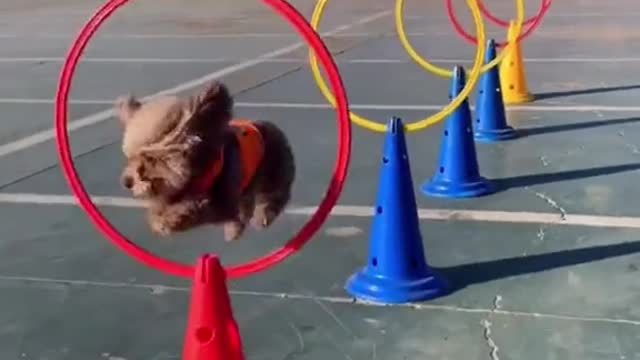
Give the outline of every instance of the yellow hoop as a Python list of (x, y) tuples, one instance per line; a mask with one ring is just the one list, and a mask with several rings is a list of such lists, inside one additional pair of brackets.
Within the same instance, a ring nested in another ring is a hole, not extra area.
[[(418, 65), (424, 69), (440, 77), (449, 78), (453, 76), (452, 71), (435, 65), (431, 63), (419, 55), (413, 47), (408, 39), (405, 29), (403, 17), (404, 0), (396, 0), (395, 13), (395, 18), (396, 32), (403, 47), (411, 59)], [(508, 42), (496, 58), (489, 63), (483, 66), (480, 70), (481, 74), (489, 70), (501, 62), (508, 52), (510, 46), (512, 46), (513, 40), (508, 38)], [(515, 28), (516, 40), (519, 36), (524, 20), (524, 4), (523, 0), (515, 0), (517, 12)], [(477, 47), (486, 45), (478, 39)]]
[[(424, 129), (443, 120), (453, 112), (470, 94), (473, 88), (478, 81), (485, 51), (485, 33), (483, 20), (478, 6), (475, 0), (466, 0), (467, 4), (471, 11), (476, 27), (476, 36), (478, 39), (478, 44), (483, 44), (477, 47), (474, 64), (470, 72), (469, 77), (464, 87), (455, 99), (454, 99), (439, 112), (422, 120), (406, 124), (405, 129), (406, 132), (412, 132)], [(335, 98), (327, 86), (323, 79), (317, 64), (317, 59), (312, 49), (309, 53), (309, 62), (314, 79), (319, 89), (327, 101), (335, 108), (336, 104)], [(356, 124), (366, 129), (376, 132), (382, 133), (387, 131), (387, 124), (382, 124), (362, 117), (350, 111), (351, 120)], [(320, 20), (328, 0), (318, 0), (312, 16), (311, 25), (313, 29), (317, 31)]]

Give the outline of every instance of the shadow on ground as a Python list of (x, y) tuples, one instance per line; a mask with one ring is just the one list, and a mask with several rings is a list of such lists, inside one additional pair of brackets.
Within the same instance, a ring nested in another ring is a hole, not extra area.
[(640, 163), (633, 164), (628, 164), (607, 166), (551, 173), (546, 173), (526, 175), (496, 179), (492, 180), (500, 191), (504, 191), (513, 188), (518, 188), (550, 183), (573, 180), (582, 179), (592, 177), (608, 175), (624, 172), (640, 170)]
[(583, 95), (596, 94), (610, 92), (630, 90), (640, 89), (640, 85), (623, 85), (625, 86), (605, 87), (599, 87), (587, 89), (566, 91), (549, 92), (543, 93), (535, 94), (535, 100), (543, 100), (562, 97), (568, 96)]
[[(433, 269), (446, 277), (452, 285), (452, 293), (470, 285), (485, 283), (490, 281), (522, 275), (542, 272), (569, 266), (587, 263), (640, 252), (640, 241), (634, 241), (617, 244), (598, 246), (586, 248), (559, 251), (545, 254), (503, 259), (444, 268)], [(628, 271), (639, 271), (635, 265), (629, 264)]]
[(621, 125), (640, 122), (640, 117), (629, 117), (625, 118), (601, 120), (586, 122), (580, 122), (568, 124), (562, 124), (556, 125), (517, 129), (520, 136), (531, 136), (547, 134), (568, 131), (589, 129), (599, 127)]

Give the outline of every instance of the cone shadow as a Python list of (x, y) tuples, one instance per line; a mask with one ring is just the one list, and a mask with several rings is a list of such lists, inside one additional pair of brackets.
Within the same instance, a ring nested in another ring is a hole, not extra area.
[(574, 180), (598, 176), (601, 176), (624, 172), (640, 170), (640, 163), (629, 164), (609, 166), (575, 170), (561, 172), (536, 174), (519, 176), (497, 179), (492, 180), (501, 191), (513, 188), (517, 188), (537, 185), (565, 181)]
[(550, 99), (568, 96), (585, 95), (612, 92), (630, 90), (640, 89), (640, 83), (635, 85), (629, 85), (609, 87), (598, 87), (580, 90), (562, 91), (553, 92), (539, 93), (535, 95), (536, 100), (541, 100)]
[(582, 122), (538, 127), (530, 128), (523, 128), (519, 129), (519, 133), (523, 136), (533, 136), (551, 133), (563, 132), (566, 131), (581, 130), (600, 127), (620, 125), (640, 122), (640, 117), (627, 117), (629, 118), (624, 118), (605, 120), (600, 120), (588, 122)]
[(598, 246), (580, 249), (565, 250), (542, 254), (523, 257), (510, 258), (436, 269), (450, 280), (452, 291), (457, 291), (470, 285), (479, 284), (501, 279), (528, 274), (538, 273), (560, 268), (592, 262), (622, 256), (633, 254), (640, 252), (640, 241), (636, 241), (617, 244)]

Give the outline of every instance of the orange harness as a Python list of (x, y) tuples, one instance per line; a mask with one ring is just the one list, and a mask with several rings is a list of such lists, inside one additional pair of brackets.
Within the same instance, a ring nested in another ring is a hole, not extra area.
[[(239, 146), (239, 151), (241, 166), (241, 190), (244, 190), (249, 184), (253, 178), (264, 156), (264, 145), (262, 136), (258, 128), (250, 120), (232, 120), (230, 124), (236, 131), (236, 136)], [(207, 192), (212, 186), (215, 180), (220, 174), (224, 165), (224, 149), (221, 149), (215, 160), (201, 178), (197, 179), (194, 185), (197, 191)]]

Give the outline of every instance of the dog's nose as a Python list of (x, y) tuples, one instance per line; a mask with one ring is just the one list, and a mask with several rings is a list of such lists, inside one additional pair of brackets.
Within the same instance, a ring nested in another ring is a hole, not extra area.
[(130, 190), (133, 185), (133, 178), (130, 176), (124, 176), (122, 180), (123, 186)]

